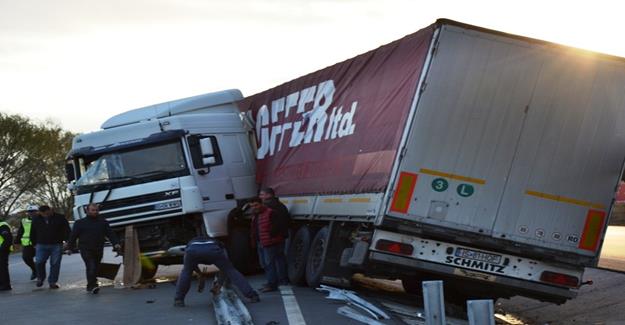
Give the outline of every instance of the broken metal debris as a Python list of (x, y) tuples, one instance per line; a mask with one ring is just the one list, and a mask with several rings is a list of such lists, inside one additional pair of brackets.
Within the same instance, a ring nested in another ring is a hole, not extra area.
[[(322, 285), (316, 290), (321, 291), (326, 291), (328, 294), (327, 299), (340, 300), (346, 302), (348, 306), (342, 306), (337, 309), (337, 313), (352, 319), (367, 324), (378, 325), (382, 325), (384, 324), (378, 321), (380, 318), (387, 319), (391, 319), (384, 311), (372, 304), (356, 295), (356, 293), (348, 290), (340, 289), (325, 285)], [(362, 314), (350, 307), (356, 307), (372, 317), (370, 317)]]
[(365, 324), (374, 325), (384, 325), (384, 324), (370, 317), (364, 316), (348, 306), (343, 306), (339, 308), (338, 307), (337, 312), (338, 314), (342, 315)]
[[(399, 318), (403, 323), (410, 325), (421, 325), (425, 324), (425, 316), (423, 308), (416, 307), (389, 301), (380, 301), (380, 304), (390, 312)], [(450, 317), (446, 317), (446, 325), (466, 325), (469, 323), (467, 321), (455, 318)]]
[(384, 311), (372, 304), (356, 295), (356, 293), (348, 290), (340, 289), (325, 285), (321, 285), (320, 288), (317, 288), (318, 291), (328, 291), (328, 299), (341, 300), (354, 305), (361, 309), (367, 309), (369, 314), (375, 315), (375, 319), (380, 319), (380, 317), (384, 319), (391, 319)]
[(220, 293), (213, 295), (213, 306), (218, 325), (253, 325), (253, 322), (248, 310), (234, 291), (226, 285), (222, 288)]

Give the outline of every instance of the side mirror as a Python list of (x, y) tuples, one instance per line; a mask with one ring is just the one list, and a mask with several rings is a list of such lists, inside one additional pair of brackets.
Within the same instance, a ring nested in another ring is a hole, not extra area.
[(201, 139), (200, 140), (200, 147), (202, 155), (202, 161), (204, 165), (212, 165), (216, 163), (216, 160), (213, 145), (211, 138), (203, 138)]
[(200, 175), (204, 175), (208, 173), (208, 169), (212, 166), (223, 164), (223, 162), (216, 137), (214, 136), (194, 135), (188, 136), (189, 147), (194, 168), (197, 170), (205, 169), (207, 172), (199, 172)]
[(68, 183), (69, 182), (75, 181), (76, 175), (73, 163), (71, 160), (68, 160), (65, 165), (65, 172)]

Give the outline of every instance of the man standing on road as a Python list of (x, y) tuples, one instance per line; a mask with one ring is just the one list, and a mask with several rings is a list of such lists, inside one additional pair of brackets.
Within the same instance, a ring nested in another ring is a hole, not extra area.
[(265, 206), (273, 210), (273, 226), (275, 227), (274, 232), (282, 234), (286, 239), (289, 235), (290, 215), (286, 206), (275, 195), (275, 191), (271, 188), (267, 187), (260, 190), (259, 196)]
[(257, 293), (253, 289), (241, 273), (234, 268), (220, 242), (217, 240), (207, 236), (200, 236), (189, 241), (185, 250), (184, 261), (184, 266), (179, 277), (177, 282), (174, 306), (179, 307), (185, 307), (184, 300), (189, 290), (193, 271), (199, 269), (198, 264), (213, 264), (218, 267), (220, 271), (218, 277), (218, 288), (228, 278), (241, 292), (250, 302), (257, 302), (260, 300)]
[(27, 209), (27, 217), (22, 218), (19, 230), (15, 239), (15, 244), (21, 245), (22, 249), (22, 258), (24, 262), (32, 271), (30, 280), (35, 280), (37, 277), (37, 275), (34, 258), (35, 258), (35, 249), (32, 243), (31, 238), (31, 233), (32, 223), (34, 218), (38, 217), (38, 206), (34, 205), (29, 205)]
[(99, 288), (97, 280), (97, 274), (103, 255), (104, 242), (106, 237), (114, 246), (114, 251), (119, 251), (121, 247), (116, 236), (112, 230), (107, 220), (99, 215), (99, 208), (97, 204), (91, 202), (86, 209), (87, 217), (75, 221), (71, 235), (65, 249), (71, 251), (75, 246), (77, 239), (80, 253), (86, 268), (87, 285), (86, 290), (94, 294), (99, 293)]
[(262, 255), (264, 261), (265, 271), (267, 282), (260, 290), (262, 292), (268, 292), (277, 291), (279, 284), (288, 284), (288, 279), (286, 271), (286, 260), (284, 252), (284, 248), (285, 238), (279, 227), (279, 222), (271, 209), (262, 204), (261, 198), (253, 198), (248, 202), (254, 214), (251, 225), (252, 243), (261, 245)]
[(12, 249), (13, 237), (12, 239), (11, 229), (8, 223), (0, 220), (0, 291), (7, 291), (12, 290), (10, 283), (10, 279), (8, 267), (8, 263), (9, 255)]
[(40, 216), (33, 220), (31, 231), (31, 239), (36, 251), (37, 287), (41, 287), (46, 279), (46, 264), (48, 259), (50, 259), (50, 273), (48, 279), (50, 289), (59, 289), (58, 281), (60, 270), (62, 255), (62, 246), (64, 241), (68, 238), (70, 230), (69, 224), (63, 215), (57, 214), (47, 205), (39, 207)]

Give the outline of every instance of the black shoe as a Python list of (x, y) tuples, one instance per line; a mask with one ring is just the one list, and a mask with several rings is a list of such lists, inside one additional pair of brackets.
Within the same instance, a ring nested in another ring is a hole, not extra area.
[(43, 280), (38, 280), (36, 284), (37, 287), (42, 287), (43, 285)]
[(33, 272), (31, 275), (30, 280), (34, 280), (38, 278), (37, 277), (36, 273)]
[(265, 293), (277, 291), (278, 289), (277, 287), (269, 286), (265, 286), (259, 289), (259, 290), (261, 293)]
[(97, 286), (93, 288), (89, 291), (93, 294), (98, 294), (100, 290), (100, 287)]
[(0, 291), (8, 291), (12, 290), (12, 287), (8, 286), (6, 287), (2, 287), (1, 286)]
[(60, 287), (58, 284), (54, 283), (52, 284), (50, 284), (49, 287), (51, 289), (59, 289)]
[(174, 307), (185, 307), (185, 304), (183, 300), (179, 299), (175, 299), (174, 303)]

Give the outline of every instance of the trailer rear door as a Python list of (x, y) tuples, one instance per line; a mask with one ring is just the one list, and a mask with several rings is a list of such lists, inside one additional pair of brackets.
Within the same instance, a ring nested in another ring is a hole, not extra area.
[(572, 50), (568, 52), (550, 50), (538, 53), (543, 63), (535, 88), (502, 200), (501, 205), (493, 230), (493, 236), (594, 257), (599, 250), (607, 222), (607, 218), (617, 187), (625, 153), (625, 63), (615, 60), (584, 55)]
[(611, 59), (594, 57), (561, 47), (443, 24), (439, 40), (411, 128), (393, 187), (387, 214), (399, 218), (562, 250), (594, 255), (603, 231), (615, 184), (618, 180), (623, 160), (624, 134), (615, 126), (624, 123), (624, 65)]

